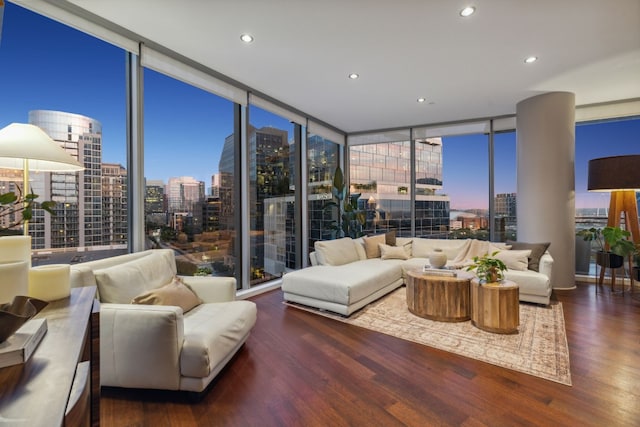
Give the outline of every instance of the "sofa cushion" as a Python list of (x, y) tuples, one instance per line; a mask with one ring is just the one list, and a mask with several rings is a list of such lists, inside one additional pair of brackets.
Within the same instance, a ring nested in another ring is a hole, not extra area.
[(530, 250), (503, 250), (499, 251), (495, 254), (495, 258), (504, 262), (507, 268), (512, 270), (525, 271), (528, 269), (528, 258), (531, 252)]
[(381, 253), (381, 259), (385, 260), (390, 259), (395, 259), (406, 260), (410, 257), (404, 246), (392, 246), (384, 244), (380, 244), (379, 246)]
[(506, 279), (510, 280), (518, 284), (519, 288), (519, 293), (521, 296), (520, 300), (523, 300), (522, 295), (535, 295), (547, 297), (551, 294), (551, 290), (550, 281), (548, 277), (542, 274), (529, 270), (523, 271), (511, 270), (507, 270), (504, 275)]
[(336, 266), (351, 263), (360, 260), (354, 239), (347, 237), (341, 239), (321, 241), (315, 241), (314, 246), (317, 258), (318, 265), (332, 265)]
[(255, 303), (248, 301), (234, 301), (230, 302), (202, 304), (196, 307), (184, 316), (184, 339), (180, 356), (180, 372), (183, 376), (200, 378), (208, 376), (216, 367), (228, 357), (230, 351), (248, 334), (255, 323), (257, 312)]
[(396, 246), (396, 230), (393, 230), (386, 233), (385, 234), (385, 244), (391, 246)]
[(172, 281), (175, 274), (175, 264), (172, 253), (151, 251), (148, 255), (122, 264), (94, 271), (101, 302), (112, 303), (128, 304), (137, 296), (148, 290), (160, 287)]
[(428, 258), (436, 247), (443, 250), (441, 251), (446, 254), (448, 260), (454, 259), (462, 249), (468, 245), (468, 240), (448, 240), (438, 239), (418, 238), (414, 238), (412, 244), (412, 257)]
[(203, 302), (180, 278), (176, 277), (170, 283), (155, 289), (153, 289), (135, 297), (131, 302), (132, 304), (163, 305), (178, 306), (182, 308), (184, 314)]
[(529, 256), (528, 269), (534, 271), (539, 272), (539, 267), (540, 259), (547, 250), (550, 245), (550, 242), (542, 243), (531, 243), (512, 241), (507, 241), (506, 243), (511, 245), (513, 250), (531, 250), (531, 254)]
[(366, 254), (368, 259), (371, 258), (380, 258), (381, 254), (379, 244), (385, 244), (386, 240), (385, 234), (378, 235), (364, 238), (364, 246)]
[(401, 279), (402, 275), (402, 260), (382, 260), (378, 258), (374, 258), (354, 263), (331, 267), (321, 266), (310, 267), (285, 274), (282, 280), (282, 290), (286, 293), (301, 295), (314, 299), (331, 302), (348, 306), (365, 298), (379, 290)]

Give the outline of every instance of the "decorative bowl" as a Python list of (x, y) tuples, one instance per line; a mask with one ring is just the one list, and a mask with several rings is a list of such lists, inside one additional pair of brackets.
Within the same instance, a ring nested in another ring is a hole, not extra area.
[(0, 304), (0, 344), (8, 338), (20, 328), (25, 323), (43, 309), (48, 303), (48, 302), (26, 296), (16, 296), (11, 303)]

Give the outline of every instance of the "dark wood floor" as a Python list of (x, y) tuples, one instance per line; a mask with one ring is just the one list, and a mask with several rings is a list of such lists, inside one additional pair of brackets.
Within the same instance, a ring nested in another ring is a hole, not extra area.
[(258, 305), (258, 322), (248, 342), (216, 380), (201, 402), (191, 404), (182, 393), (104, 388), (101, 403), (102, 426), (484, 426), (640, 426), (640, 294), (613, 295), (608, 291), (596, 295), (594, 285), (579, 285), (577, 290), (556, 292), (555, 297), (563, 303), (571, 363), (572, 387), (562, 385), (348, 325), (284, 306), (280, 290), (252, 298)]

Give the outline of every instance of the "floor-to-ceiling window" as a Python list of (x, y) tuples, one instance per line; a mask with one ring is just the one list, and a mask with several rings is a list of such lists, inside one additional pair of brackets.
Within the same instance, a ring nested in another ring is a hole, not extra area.
[(287, 119), (253, 105), (249, 109), (249, 128), (247, 132), (249, 165), (249, 186), (250, 246), (250, 283), (254, 285), (279, 277), (287, 270), (295, 268), (296, 229), (295, 178), (295, 164), (296, 148), (294, 130), (296, 126)]
[(442, 147), (443, 155), (442, 165), (443, 173), (442, 192), (447, 195), (450, 201), (450, 229), (448, 234), (450, 238), (474, 238), (484, 240), (489, 240), (488, 207), (489, 189), (488, 136), (484, 134), (471, 134), (467, 135), (454, 135), (442, 137)]
[(411, 234), (411, 212), (410, 205), (411, 201), (410, 166), (410, 145), (409, 141), (390, 142), (351, 146), (349, 152), (350, 178), (350, 194), (359, 194), (358, 207), (366, 212), (366, 224), (364, 228), (364, 233), (371, 234), (393, 230), (400, 236), (406, 236)]
[(515, 131), (494, 133), (494, 175), (494, 207), (493, 240), (498, 241), (517, 240), (517, 212), (516, 207), (517, 203), (516, 156), (516, 136)]
[(144, 70), (144, 81), (145, 197), (145, 229), (149, 247), (175, 249), (179, 273), (191, 275), (237, 276), (236, 246), (235, 197), (236, 179), (235, 160), (234, 110), (232, 102), (178, 80), (149, 69)]
[[(576, 124), (575, 151), (575, 181), (576, 230), (593, 227), (600, 228), (606, 226), (607, 222), (610, 197), (610, 193), (602, 192), (591, 192), (587, 191), (588, 162), (592, 159), (604, 157), (634, 154), (640, 153), (640, 118), (634, 118), (596, 122), (580, 123)], [(595, 267), (591, 245), (577, 236), (576, 241), (576, 274), (595, 274)]]
[(335, 172), (339, 164), (340, 147), (337, 143), (316, 134), (310, 134), (307, 139), (308, 199), (308, 215), (309, 247), (311, 251), (315, 241), (332, 239), (334, 230), (330, 227), (335, 221), (335, 209), (327, 208), (329, 202), (332, 198), (333, 180)]
[[(5, 1), (0, 48), (0, 80), (4, 81), (0, 103), (0, 129), (13, 122), (33, 124), (41, 128), (85, 168), (83, 172), (30, 173), (30, 186), (39, 197), (38, 201), (51, 200), (57, 202), (52, 215), (37, 208), (28, 226), (34, 251), (33, 264), (80, 262), (126, 252), (129, 231), (126, 216), (129, 205), (126, 190), (127, 173), (126, 164), (125, 54), (123, 50), (84, 33)], [(3, 191), (22, 191), (22, 171), (3, 169), (0, 173), (0, 187)], [(3, 217), (0, 226), (8, 226), (10, 217)]]

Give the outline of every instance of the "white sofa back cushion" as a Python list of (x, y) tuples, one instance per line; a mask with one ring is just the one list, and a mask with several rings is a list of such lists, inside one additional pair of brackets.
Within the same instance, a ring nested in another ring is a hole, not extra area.
[(446, 255), (448, 260), (455, 259), (461, 249), (467, 245), (467, 240), (446, 240), (438, 239), (418, 238), (414, 238), (412, 244), (412, 256), (415, 258), (428, 258), (435, 248), (441, 249)]
[(347, 237), (341, 239), (322, 241), (316, 241), (314, 244), (318, 265), (342, 265), (361, 260), (355, 243), (351, 238)]
[(152, 251), (146, 256), (118, 265), (94, 271), (95, 277), (98, 287), (101, 302), (108, 303), (129, 304), (137, 296), (149, 290), (158, 288), (171, 282), (175, 274), (175, 261), (172, 253), (163, 251)]

